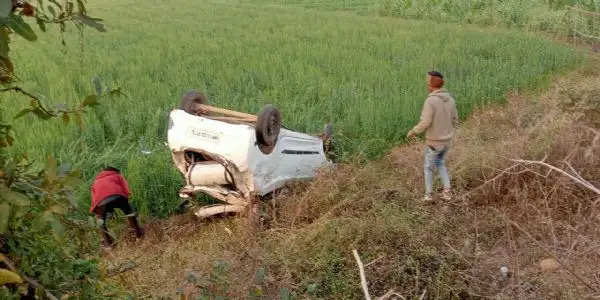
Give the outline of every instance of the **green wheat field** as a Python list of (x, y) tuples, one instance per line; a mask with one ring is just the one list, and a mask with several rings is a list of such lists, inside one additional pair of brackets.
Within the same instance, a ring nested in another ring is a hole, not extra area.
[[(86, 185), (104, 164), (111, 164), (123, 170), (133, 190), (133, 201), (143, 215), (165, 216), (174, 209), (182, 179), (173, 167), (165, 144), (168, 112), (178, 105), (181, 95), (191, 88), (206, 92), (211, 105), (254, 113), (266, 104), (275, 104), (281, 111), (284, 124), (295, 130), (318, 134), (327, 122), (334, 123), (339, 154), (344, 160), (359, 154), (372, 158), (403, 142), (405, 134), (418, 119), (426, 91), (424, 80), (427, 70), (436, 69), (445, 74), (448, 88), (456, 97), (461, 118), (465, 118), (474, 108), (501, 101), (508, 92), (518, 89), (532, 90), (546, 83), (549, 77), (584, 62), (584, 55), (541, 36), (510, 30), (445, 24), (360, 14), (348, 10), (312, 9), (280, 2), (237, 0), (160, 1), (100, 0), (89, 2), (90, 15), (104, 19), (108, 32), (102, 34), (86, 28), (82, 37), (73, 27), (65, 36), (67, 46), (61, 47), (58, 31), (54, 28), (34, 43), (14, 43), (15, 64), (23, 87), (43, 97), (49, 104), (76, 103), (95, 91), (91, 80), (98, 76), (106, 86), (120, 87), (125, 95), (102, 98), (100, 106), (90, 109), (85, 118), (85, 127), (82, 131), (72, 122), (66, 125), (59, 120), (33, 122), (30, 115), (14, 121), (19, 143), (13, 150), (41, 160), (51, 154), (61, 163), (80, 169)], [(26, 97), (5, 94), (17, 104), (2, 108), (5, 114), (14, 115), (28, 104)], [(85, 184), (77, 193), (83, 208), (89, 205), (89, 192)]]

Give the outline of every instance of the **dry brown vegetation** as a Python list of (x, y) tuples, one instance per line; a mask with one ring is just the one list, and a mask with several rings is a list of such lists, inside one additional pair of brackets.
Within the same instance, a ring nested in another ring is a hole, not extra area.
[[(398, 147), (381, 160), (366, 163), (360, 160), (323, 171), (315, 181), (290, 187), (264, 201), (263, 229), (251, 232), (242, 218), (219, 218), (200, 222), (187, 215), (150, 223), (143, 241), (122, 241), (119, 247), (104, 258), (107, 276), (142, 297), (176, 297), (177, 293), (192, 296), (263, 299), (361, 299), (359, 274), (351, 251), (357, 249), (366, 265), (366, 274), (372, 295), (381, 295), (393, 288), (407, 299), (418, 299), (426, 290), (425, 299), (590, 299), (600, 297), (600, 195), (560, 173), (541, 165), (516, 162), (510, 159), (542, 160), (600, 187), (600, 71), (595, 70), (600, 64), (594, 60), (584, 69), (560, 78), (543, 95), (510, 94), (507, 104), (483, 109), (475, 114), (461, 126), (449, 159), (456, 190), (455, 200), (427, 205), (420, 202), (422, 187), (422, 144), (412, 144)], [(500, 270), (503, 265), (509, 270), (505, 277)]]

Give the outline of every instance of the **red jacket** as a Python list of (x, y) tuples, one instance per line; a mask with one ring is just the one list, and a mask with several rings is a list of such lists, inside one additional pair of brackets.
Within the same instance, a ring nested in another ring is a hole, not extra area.
[(128, 184), (121, 174), (115, 171), (103, 171), (98, 174), (93, 183), (91, 187), (92, 201), (90, 212), (93, 212), (97, 205), (99, 204), (106, 198), (113, 195), (120, 195), (128, 198), (130, 194)]

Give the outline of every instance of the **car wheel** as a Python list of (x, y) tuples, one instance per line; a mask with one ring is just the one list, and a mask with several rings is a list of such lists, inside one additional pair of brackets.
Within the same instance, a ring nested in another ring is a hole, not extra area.
[(266, 105), (263, 109), (259, 115), (258, 114), (257, 122), (255, 127), (257, 144), (258, 144), (259, 148), (263, 153), (268, 154), (272, 152), (276, 144), (277, 140), (281, 127), (281, 118), (280, 113), (278, 109), (271, 105)]
[(190, 90), (184, 94), (180, 103), (180, 109), (181, 109), (190, 114), (196, 115), (200, 115), (205, 112), (198, 106), (202, 104), (207, 104), (206, 96), (202, 93), (194, 90)]

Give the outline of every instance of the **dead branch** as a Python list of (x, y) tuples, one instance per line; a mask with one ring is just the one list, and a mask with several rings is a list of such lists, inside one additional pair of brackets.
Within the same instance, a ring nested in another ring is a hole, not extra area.
[(513, 226), (518, 230), (524, 234), (533, 242), (540, 248), (550, 256), (556, 260), (560, 266), (579, 281), (593, 292), (599, 292), (595, 288), (586, 281), (572, 270), (556, 256), (553, 252), (548, 249), (533, 237), (530, 233), (526, 231), (520, 226), (516, 222), (507, 219), (507, 222)]
[[(47, 298), (51, 300), (58, 300), (58, 298), (56, 297), (51, 293), (35, 280), (24, 275), (20, 276), (27, 281), (30, 285), (36, 289), (42, 290)], [(20, 274), (13, 263), (7, 257), (0, 253), (0, 261), (3, 261), (7, 266), (10, 270), (18, 274)]]
[[(368, 285), (364, 269), (365, 265), (364, 266), (362, 262), (358, 253), (356, 249), (353, 249), (352, 252), (357, 263), (359, 269), (359, 273), (361, 281), (361, 286), (366, 300), (372, 300), (368, 290)], [(399, 294), (393, 289), (390, 289), (387, 293), (382, 296), (375, 298), (375, 300), (384, 300), (388, 299), (393, 296), (397, 296), (401, 299), (405, 300), (406, 298)], [(367, 265), (367, 266), (380, 259), (384, 257), (383, 256), (376, 259)]]
[(419, 296), (419, 300), (423, 300), (425, 297), (427, 291), (428, 290), (424, 289), (420, 297)]
[(355, 259), (357, 263), (359, 270), (360, 277), (361, 281), (361, 286), (363, 290), (365, 298), (365, 300), (371, 300), (371, 297), (368, 290), (368, 287), (366, 278), (362, 261), (361, 260), (356, 249), (353, 249), (352, 251)]
[(490, 183), (494, 182), (501, 177), (506, 174), (510, 174), (512, 172), (508, 172), (520, 165), (516, 164), (508, 168), (502, 170), (501, 169), (499, 174), (488, 180), (487, 180), (483, 183), (477, 187), (472, 189), (468, 192), (460, 196), (463, 199), (475, 192), (481, 189)]
[(577, 175), (573, 175), (561, 169), (549, 164), (542, 161), (536, 161), (517, 159), (510, 159), (511, 161), (523, 164), (534, 165), (540, 165), (562, 174), (568, 177), (575, 182), (597, 194), (600, 195), (600, 189), (596, 187), (586, 180), (578, 178)]
[(382, 256), (380, 256), (372, 261), (364, 265), (365, 268), (384, 258), (383, 254)]

